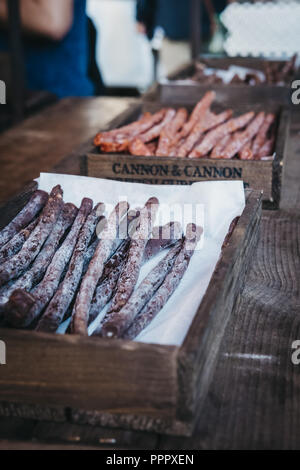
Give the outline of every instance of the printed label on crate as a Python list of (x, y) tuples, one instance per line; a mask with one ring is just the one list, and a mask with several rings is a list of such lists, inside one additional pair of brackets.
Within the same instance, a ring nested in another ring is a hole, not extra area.
[(225, 179), (243, 179), (243, 168), (223, 166), (204, 166), (186, 165), (184, 166), (164, 164), (126, 163), (116, 162), (112, 164), (112, 172), (116, 177), (125, 176), (141, 176), (171, 179), (178, 179), (181, 177), (195, 179), (195, 180), (212, 178), (214, 179), (218, 178)]

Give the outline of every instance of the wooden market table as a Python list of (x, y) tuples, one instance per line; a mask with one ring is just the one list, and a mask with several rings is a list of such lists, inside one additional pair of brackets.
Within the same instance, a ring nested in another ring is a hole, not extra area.
[[(280, 211), (264, 211), (262, 221), (260, 238), (251, 268), (247, 275), (246, 285), (237, 302), (226, 331), (219, 354), (218, 365), (194, 435), (189, 438), (165, 436), (148, 433), (118, 430), (88, 426), (72, 425), (67, 421), (36, 420), (34, 416), (18, 416), (18, 412), (0, 403), (0, 449), (80, 449), (84, 448), (131, 449), (300, 449), (300, 366), (293, 365), (291, 360), (293, 340), (300, 339), (300, 107), (292, 108), (292, 122), (288, 156), (284, 170), (281, 206)], [(4, 201), (42, 171), (51, 171), (54, 167), (57, 172), (80, 174), (81, 164), (78, 148), (131, 103), (133, 99), (100, 98), (80, 99), (65, 99), (0, 136), (0, 202)]]

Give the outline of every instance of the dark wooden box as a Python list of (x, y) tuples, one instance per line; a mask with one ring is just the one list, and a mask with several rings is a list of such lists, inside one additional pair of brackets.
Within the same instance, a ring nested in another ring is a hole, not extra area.
[[(91, 152), (87, 152), (86, 165), (86, 172), (88, 176), (156, 184), (190, 184), (197, 181), (220, 180), (243, 180), (246, 188), (250, 188), (263, 191), (263, 207), (267, 209), (278, 209), (280, 200), (282, 168), (283, 168), (287, 147), (290, 118), (289, 109), (278, 104), (269, 103), (240, 105), (238, 100), (232, 100), (230, 106), (236, 114), (252, 110), (259, 111), (275, 112), (277, 116), (276, 142), (274, 159), (263, 161), (209, 159), (205, 158), (195, 159), (168, 157), (155, 157), (134, 156), (127, 154), (101, 153), (95, 148), (91, 148)], [(185, 101), (162, 103), (145, 102), (131, 107), (108, 125), (108, 129), (113, 129), (136, 120), (142, 112), (150, 111), (154, 112), (166, 105), (176, 107), (185, 106), (190, 110), (203, 95), (201, 92), (197, 97), (193, 93), (190, 100)], [(219, 92), (217, 90), (216, 107), (219, 111), (225, 107)]]
[[(240, 103), (270, 101), (288, 105), (291, 103), (292, 87), (287, 85), (283, 86), (264, 84), (254, 86), (250, 86), (246, 84), (217, 84), (209, 85), (196, 81), (191, 81), (191, 78), (194, 74), (196, 70), (195, 61), (183, 65), (165, 79), (159, 82), (155, 91), (156, 98), (164, 102), (171, 100), (181, 99), (186, 100), (193, 92), (201, 95), (213, 87), (222, 97), (223, 103), (228, 105), (232, 99), (238, 99)], [(213, 57), (208, 55), (199, 58), (200, 62), (206, 64), (209, 68), (226, 69), (231, 65), (235, 65), (263, 71), (265, 62), (276, 65), (282, 63), (282, 61), (269, 59), (249, 57)], [(152, 93), (146, 93), (145, 99), (151, 99), (154, 91), (152, 88)], [(297, 71), (293, 79), (296, 79), (299, 75)]]
[[(0, 340), (6, 343), (6, 365), (0, 365), (0, 414), (46, 420), (67, 421), (135, 430), (143, 430), (182, 435), (191, 435), (212, 378), (222, 337), (236, 300), (243, 286), (245, 274), (248, 268), (257, 239), (261, 215), (261, 193), (257, 191), (248, 191), (246, 207), (231, 236), (223, 249), (207, 290), (181, 347), (146, 344), (121, 340), (108, 340), (96, 338), (85, 338), (73, 335), (57, 335), (9, 329), (0, 329)], [(7, 224), (28, 199), (35, 186), (31, 185), (22, 195), (1, 208), (0, 228)]]

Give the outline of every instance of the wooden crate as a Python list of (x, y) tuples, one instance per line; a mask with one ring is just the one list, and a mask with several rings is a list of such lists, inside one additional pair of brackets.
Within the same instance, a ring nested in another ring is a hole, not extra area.
[[(113, 179), (131, 182), (137, 182), (155, 184), (179, 184), (184, 185), (199, 181), (218, 180), (243, 180), (245, 187), (259, 190), (263, 190), (263, 207), (267, 209), (275, 209), (279, 207), (281, 187), (281, 178), (287, 147), (290, 117), (288, 108), (275, 104), (267, 103), (258, 105), (254, 104), (240, 105), (236, 99), (231, 102), (231, 108), (238, 114), (252, 110), (257, 112), (262, 110), (276, 113), (278, 117), (276, 133), (275, 155), (273, 160), (265, 161), (249, 161), (200, 158), (202, 159), (193, 159), (169, 157), (142, 157), (125, 154), (117, 154), (113, 153), (107, 154), (99, 153), (98, 149), (93, 148), (87, 153), (86, 162), (86, 175), (95, 177)], [(131, 107), (110, 123), (107, 129), (113, 129), (136, 120), (142, 112), (150, 111), (154, 112), (163, 107), (162, 103), (145, 102)], [(175, 107), (185, 106), (191, 111), (194, 105), (204, 95), (199, 95), (197, 99), (193, 98), (191, 106), (191, 99), (188, 103), (182, 101), (178, 103), (171, 102), (163, 104)], [(224, 107), (222, 100), (217, 91), (216, 108), (219, 112)]]
[[(192, 92), (201, 96), (207, 91), (213, 87), (220, 95), (224, 104), (228, 105), (232, 99), (237, 99), (242, 103), (270, 101), (288, 105), (291, 103), (291, 97), (292, 91), (291, 86), (265, 85), (250, 86), (245, 84), (230, 85), (220, 84), (206, 85), (196, 81), (192, 82), (189, 80), (196, 71), (195, 61), (183, 65), (165, 79), (160, 81), (157, 85), (156, 89), (149, 90), (145, 95), (145, 99), (148, 100), (154, 96), (154, 91), (157, 98), (163, 102), (167, 102), (171, 100), (181, 99), (188, 100)], [(210, 68), (226, 69), (231, 65), (235, 65), (259, 70), (263, 71), (266, 62), (277, 65), (283, 61), (250, 57), (213, 57), (208, 55), (199, 58), (199, 61), (205, 64)], [(296, 72), (294, 79), (298, 78), (299, 72)]]
[[(45, 420), (55, 418), (56, 422), (67, 420), (78, 424), (86, 423), (110, 427), (183, 435), (191, 434), (212, 378), (222, 337), (235, 302), (244, 282), (245, 273), (248, 268), (257, 239), (261, 213), (261, 192), (249, 190), (245, 209), (221, 255), (202, 301), (181, 347), (146, 344), (121, 340), (108, 340), (96, 338), (86, 338), (74, 335), (57, 335), (0, 328), (0, 340), (5, 341), (7, 354), (6, 365), (0, 366), (0, 414)], [(0, 209), (0, 229), (21, 209), (29, 198), (35, 186), (31, 185), (23, 194)]]

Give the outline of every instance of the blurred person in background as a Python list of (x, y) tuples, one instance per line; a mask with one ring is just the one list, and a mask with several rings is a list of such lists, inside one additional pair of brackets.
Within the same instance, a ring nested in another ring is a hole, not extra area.
[[(86, 0), (20, 0), (20, 11), (23, 34), (23, 44), (26, 74), (26, 86), (33, 91), (48, 91), (61, 98), (69, 96), (90, 96), (100, 93), (102, 84), (101, 77), (96, 65), (94, 53), (95, 41), (95, 30), (86, 15)], [(6, 0), (0, 0), (0, 52), (8, 52), (9, 48), (7, 29), (7, 22), (8, 16)]]
[[(190, 32), (191, 20), (191, 0), (137, 0), (137, 28), (140, 33), (146, 34), (149, 40), (153, 39), (156, 28), (162, 28), (164, 36), (160, 53), (160, 60), (166, 75), (172, 72), (183, 64), (191, 60)], [(202, 42), (208, 42), (212, 37), (217, 29), (216, 15), (222, 12), (230, 1), (226, 0), (199, 0), (201, 3), (201, 26)]]

